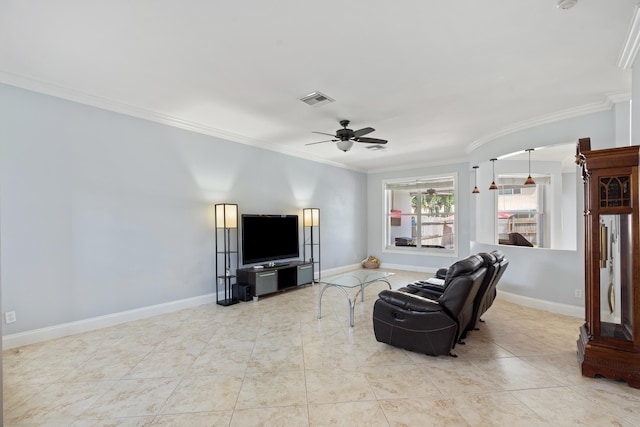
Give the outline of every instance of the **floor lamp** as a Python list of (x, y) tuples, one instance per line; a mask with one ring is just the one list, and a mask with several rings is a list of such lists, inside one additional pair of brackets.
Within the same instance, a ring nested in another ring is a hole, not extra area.
[[(320, 229), (320, 208), (304, 208), (303, 213), (304, 239), (303, 254), (304, 260), (312, 263), (313, 269), (313, 280), (315, 280), (316, 263), (318, 267), (318, 279), (320, 279), (320, 235), (319, 237)], [(307, 260), (306, 249), (309, 246), (310, 256)], [(309, 233), (309, 238), (307, 241), (307, 230)], [(316, 229), (316, 233), (314, 237), (314, 227)], [(317, 250), (317, 257), (314, 255)]]
[[(237, 268), (238, 246), (238, 236), (237, 232), (238, 224), (238, 208), (236, 204), (216, 204), (215, 209), (216, 237), (216, 302), (220, 305), (226, 306), (238, 303), (238, 298), (233, 293), (234, 281), (236, 277), (234, 273)], [(224, 299), (219, 300), (218, 285), (224, 283)], [(235, 230), (236, 242), (232, 247), (231, 230)], [(232, 261), (232, 255), (235, 255), (235, 268), (233, 268)], [(222, 245), (220, 245), (220, 237), (222, 237)], [(218, 236), (221, 231), (222, 236)], [(219, 261), (222, 257), (222, 262)]]

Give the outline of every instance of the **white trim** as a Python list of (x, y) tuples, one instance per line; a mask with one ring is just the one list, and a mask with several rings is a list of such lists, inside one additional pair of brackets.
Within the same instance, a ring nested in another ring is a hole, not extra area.
[(7, 335), (2, 337), (2, 345), (4, 350), (40, 342), (120, 324), (131, 321), (138, 320), (183, 309), (216, 302), (215, 293), (160, 304), (101, 316), (68, 323)]
[[(438, 256), (456, 258), (458, 255), (460, 243), (459, 226), (457, 218), (454, 222), (454, 235), (456, 238), (453, 249), (443, 249), (408, 247), (404, 248), (392, 246), (389, 246), (387, 241), (389, 224), (387, 220), (389, 210), (387, 193), (389, 184), (393, 184), (416, 181), (446, 179), (450, 177), (453, 179), (453, 185), (454, 201), (460, 200), (459, 177), (458, 172), (447, 172), (447, 173), (413, 176), (385, 179), (381, 180), (382, 213), (383, 218), (381, 226), (383, 238), (381, 250), (382, 253), (395, 253), (407, 255), (432, 256)], [(457, 213), (454, 210), (453, 214)]]
[(186, 130), (268, 150), (328, 165), (363, 173), (368, 173), (364, 169), (325, 159), (315, 156), (303, 151), (295, 150), (282, 146), (209, 126), (198, 122), (186, 120), (178, 117), (97, 96), (16, 74), (0, 71), (0, 82), (5, 84), (71, 101), (105, 110)]
[(337, 275), (357, 269), (362, 268), (362, 265), (359, 263), (354, 263), (356, 264), (352, 264), (343, 266), (322, 271), (321, 277), (325, 277)]
[[(131, 321), (143, 319), (184, 309), (215, 302), (215, 293), (205, 295), (106, 315), (69, 323), (42, 328), (9, 335), (2, 337), (2, 348), (5, 350), (85, 332), (116, 325)], [(498, 290), (497, 298), (523, 306), (579, 318), (584, 318), (584, 307), (574, 306), (522, 296)], [(429, 268), (406, 265), (383, 263), (380, 268), (429, 273), (432, 274), (436, 272), (433, 268)], [(361, 264), (352, 264), (336, 268), (322, 271), (322, 275), (326, 276), (339, 274), (359, 268)]]
[(436, 166), (441, 166), (456, 165), (462, 163), (466, 163), (469, 161), (468, 157), (457, 157), (455, 158), (440, 159), (431, 161), (421, 161), (414, 163), (405, 163), (401, 165), (382, 168), (372, 169), (367, 170), (367, 174), (383, 173), (387, 172), (404, 171), (416, 170), (425, 169)]
[(438, 269), (430, 267), (425, 267), (405, 265), (401, 264), (385, 263), (383, 262), (380, 266), (380, 268), (385, 269), (400, 270), (404, 271), (419, 272), (428, 274), (432, 274), (432, 275), (436, 273)]
[[(379, 269), (388, 270), (396, 270), (418, 272), (422, 272), (428, 274), (435, 274), (437, 270), (433, 268), (429, 267), (424, 267), (390, 263), (386, 263), (382, 262)], [(362, 269), (362, 264), (358, 263), (327, 270), (322, 270), (322, 277), (327, 277), (336, 275), (352, 271), (356, 269)]]
[(617, 63), (617, 66), (625, 70), (631, 69), (637, 55), (640, 44), (640, 5), (636, 5), (632, 19), (629, 26), (627, 35)]
[(538, 299), (514, 294), (498, 290), (497, 297), (502, 300), (527, 307), (559, 314), (580, 318), (584, 318), (585, 314), (584, 306), (576, 306)]
[(467, 148), (466, 152), (470, 153), (482, 146), (498, 138), (514, 133), (535, 127), (572, 118), (600, 112), (610, 110), (615, 103), (630, 100), (630, 92), (618, 92), (616, 93), (608, 94), (603, 101), (576, 107), (540, 116), (513, 124), (473, 141)]

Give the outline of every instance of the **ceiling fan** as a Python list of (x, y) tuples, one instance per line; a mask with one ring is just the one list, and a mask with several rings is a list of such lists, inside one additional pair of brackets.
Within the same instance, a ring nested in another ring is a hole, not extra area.
[(356, 142), (378, 144), (386, 144), (387, 140), (374, 138), (362, 137), (365, 135), (375, 131), (375, 129), (370, 127), (363, 128), (355, 131), (347, 128), (350, 122), (349, 120), (342, 120), (338, 123), (344, 128), (336, 131), (335, 135), (322, 132), (312, 132), (318, 134), (331, 136), (332, 139), (321, 141), (305, 144), (306, 145), (312, 145), (331, 141), (332, 142), (337, 142), (337, 147), (342, 151), (346, 152), (350, 150), (353, 145), (354, 141)]

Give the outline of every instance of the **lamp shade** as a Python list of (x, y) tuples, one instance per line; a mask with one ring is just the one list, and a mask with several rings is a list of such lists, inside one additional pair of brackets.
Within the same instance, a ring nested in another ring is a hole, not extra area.
[(320, 211), (318, 208), (306, 208), (304, 209), (303, 210), (303, 225), (306, 226), (317, 226), (319, 225), (319, 221)]
[(533, 149), (527, 149), (528, 155), (528, 169), (529, 173), (527, 178), (524, 183), (524, 185), (535, 185), (535, 181), (534, 180), (531, 176), (531, 152), (535, 150)]
[(473, 194), (479, 194), (480, 192), (477, 186), (477, 168), (478, 170), (479, 166), (475, 165), (472, 167), (474, 171), (474, 187), (472, 193)]
[(237, 205), (233, 204), (219, 204), (215, 205), (216, 213), (216, 228), (237, 228)]
[(492, 175), (493, 179), (491, 185), (490, 184), (489, 190), (497, 190), (498, 188), (498, 187), (495, 183), (495, 162), (497, 159), (498, 158), (493, 158), (489, 160), (492, 162)]

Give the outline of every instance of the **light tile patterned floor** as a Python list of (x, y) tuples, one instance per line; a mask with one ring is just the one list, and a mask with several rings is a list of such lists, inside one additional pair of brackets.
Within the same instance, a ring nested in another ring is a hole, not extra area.
[[(374, 284), (367, 288), (365, 303), (356, 302), (355, 328), (348, 328), (348, 305), (342, 293), (329, 289), (324, 295), (322, 320), (316, 319), (319, 284), (227, 307), (212, 304), (3, 352), (5, 426), (137, 426), (156, 425), (179, 426), (401, 426), (614, 425), (640, 426), (640, 391), (620, 382), (581, 377), (576, 356), (576, 341), (581, 320), (517, 306), (498, 300), (484, 317), (487, 322), (453, 350), (459, 358), (424, 356), (376, 342), (371, 321), (372, 305), (384, 284)], [(396, 288), (423, 276), (416, 273), (396, 272), (391, 284)]]

